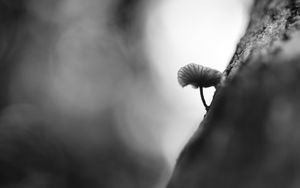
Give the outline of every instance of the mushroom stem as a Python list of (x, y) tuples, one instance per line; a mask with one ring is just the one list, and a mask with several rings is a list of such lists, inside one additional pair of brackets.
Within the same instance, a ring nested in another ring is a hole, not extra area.
[(206, 111), (210, 110), (209, 109), (209, 106), (207, 105), (205, 100), (203, 91), (203, 87), (200, 87), (200, 94), (202, 102), (205, 107)]

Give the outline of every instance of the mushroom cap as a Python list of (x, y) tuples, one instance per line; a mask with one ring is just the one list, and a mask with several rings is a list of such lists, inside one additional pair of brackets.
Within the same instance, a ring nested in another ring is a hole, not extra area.
[(222, 75), (222, 73), (214, 69), (209, 68), (204, 66), (192, 63), (181, 68), (178, 72), (178, 81), (181, 86), (184, 87), (188, 85), (192, 85), (194, 88), (203, 87), (208, 87), (215, 86), (220, 82)]

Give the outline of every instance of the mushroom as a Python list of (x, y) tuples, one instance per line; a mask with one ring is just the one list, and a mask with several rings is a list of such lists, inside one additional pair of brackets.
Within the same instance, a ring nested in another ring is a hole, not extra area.
[(208, 111), (209, 107), (206, 103), (203, 92), (203, 87), (205, 88), (213, 86), (215, 86), (220, 82), (222, 75), (222, 73), (214, 69), (209, 68), (204, 66), (192, 63), (181, 68), (178, 72), (178, 81), (181, 86), (184, 87), (188, 85), (191, 85), (195, 88), (200, 88), (200, 91), (201, 99), (206, 110)]

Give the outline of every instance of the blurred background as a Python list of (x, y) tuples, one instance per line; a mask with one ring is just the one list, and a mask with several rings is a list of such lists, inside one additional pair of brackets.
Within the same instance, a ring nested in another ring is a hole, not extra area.
[[(247, 24), (247, 16), (252, 0), (213, 0), (207, 1), (197, 0), (16, 0), (0, 0), (0, 59), (0, 82), (2, 86), (0, 94), (1, 115), (0, 120), (0, 163), (3, 167), (0, 171), (0, 187), (104, 187), (128, 187), (159, 188), (164, 187), (171, 174), (180, 151), (197, 128), (205, 112), (199, 96), (199, 91), (189, 87), (182, 89), (177, 82), (177, 72), (180, 67), (192, 62), (223, 71), (228, 63)], [(210, 101), (215, 89), (205, 89), (206, 100)]]

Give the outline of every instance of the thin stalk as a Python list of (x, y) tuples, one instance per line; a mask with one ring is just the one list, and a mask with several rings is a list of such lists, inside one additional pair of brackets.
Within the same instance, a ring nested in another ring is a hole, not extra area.
[(210, 110), (209, 109), (209, 106), (207, 105), (205, 100), (203, 91), (203, 87), (200, 87), (200, 94), (202, 102), (205, 107), (206, 111)]

